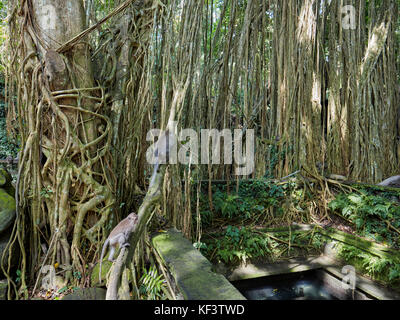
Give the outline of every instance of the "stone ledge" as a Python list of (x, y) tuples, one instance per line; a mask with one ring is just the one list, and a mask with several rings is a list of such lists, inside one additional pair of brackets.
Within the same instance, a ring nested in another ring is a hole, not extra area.
[(272, 263), (265, 263), (261, 262), (255, 263), (248, 263), (246, 266), (242, 265), (234, 269), (227, 277), (231, 281), (243, 280), (263, 277), (275, 275), (293, 273), (306, 271), (314, 269), (318, 269), (326, 266), (331, 264), (332, 262), (324, 256), (314, 256), (316, 257), (300, 258), (294, 258), (283, 261), (279, 261)]
[(156, 235), (151, 239), (154, 247), (172, 275), (179, 289), (185, 300), (245, 300), (245, 298), (225, 277), (212, 271), (212, 265), (199, 251), (195, 249), (190, 241), (183, 237), (181, 233), (176, 230), (171, 229), (164, 233)]
[[(380, 284), (369, 279), (361, 275), (356, 274), (356, 278), (355, 285), (356, 283), (356, 288), (379, 300), (400, 300), (400, 294), (392, 290), (386, 288)], [(339, 267), (332, 267), (328, 266), (324, 268), (332, 274), (338, 278), (342, 278), (343, 274), (340, 271)]]

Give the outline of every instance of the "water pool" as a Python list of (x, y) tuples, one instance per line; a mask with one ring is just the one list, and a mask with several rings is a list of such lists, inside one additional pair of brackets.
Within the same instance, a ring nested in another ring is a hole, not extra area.
[(356, 290), (347, 290), (342, 288), (341, 281), (330, 274), (323, 269), (316, 269), (314, 270), (269, 276), (244, 280), (233, 281), (232, 283), (248, 300), (354, 300), (360, 300), (371, 299), (368, 296)]

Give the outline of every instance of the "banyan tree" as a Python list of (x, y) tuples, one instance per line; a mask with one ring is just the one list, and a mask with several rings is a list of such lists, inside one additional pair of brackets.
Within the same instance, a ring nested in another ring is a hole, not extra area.
[[(16, 187), (17, 219), (8, 250), (19, 252), (20, 283), (15, 283), (9, 274), (10, 287), (20, 296), (28, 297), (28, 289), (34, 286), (44, 265), (57, 265), (65, 281), (85, 285), (90, 271), (98, 261), (102, 244), (113, 226), (131, 211), (140, 212), (143, 218), (124, 263), (135, 273), (132, 261), (140, 267), (149, 256), (146, 223), (161, 216), (189, 237), (198, 238), (201, 231), (191, 218), (199, 213), (191, 200), (201, 189), (193, 190), (193, 181), (208, 181), (209, 209), (213, 210), (211, 180), (234, 180), (250, 178), (282, 178), (299, 170), (317, 180), (330, 174), (339, 174), (353, 180), (375, 183), (398, 172), (400, 156), (400, 133), (398, 75), (398, 2), (394, 0), (375, 1), (311, 0), (126, 0), (103, 1), (91, 0), (9, 0), (9, 40), (7, 46), (7, 83), (8, 127), (20, 141), (19, 168)], [(177, 133), (182, 129), (255, 129), (255, 171), (248, 176), (239, 177), (234, 174), (235, 164), (180, 164), (161, 168), (155, 189), (147, 189), (152, 167), (147, 163), (148, 133), (151, 128), (169, 128)]]

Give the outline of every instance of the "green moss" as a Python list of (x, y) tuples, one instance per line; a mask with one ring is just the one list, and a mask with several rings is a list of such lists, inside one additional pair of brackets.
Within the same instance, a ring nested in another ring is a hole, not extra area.
[(282, 258), (287, 258), (302, 257), (312, 255), (318, 255), (322, 252), (322, 248), (324, 243), (321, 235), (311, 229), (303, 231), (299, 230), (290, 232), (286, 229), (280, 228), (278, 232), (266, 232), (243, 227), (241, 229), (234, 227), (228, 226), (225, 233), (217, 233), (209, 234), (203, 238), (204, 244), (201, 249), (209, 260), (215, 262), (223, 262), (232, 266), (250, 261), (255, 262), (259, 260), (266, 261), (275, 261)]
[(3, 174), (2, 170), (5, 170), (0, 168), (0, 186), (4, 186), (6, 183), (6, 178)]
[(7, 300), (7, 290), (8, 286), (7, 284), (7, 280), (4, 280), (0, 281), (0, 300)]
[(10, 196), (14, 197), (15, 195), (15, 190), (12, 184), (12, 177), (10, 173), (6, 170), (4, 168), (0, 168), (0, 185)]
[(100, 284), (99, 279), (99, 273), (100, 263), (97, 263), (92, 270), (91, 277), (91, 285), (94, 286), (100, 286), (104, 284), (104, 281), (107, 275), (107, 274), (111, 268), (112, 264), (113, 263), (107, 260), (104, 260), (102, 263), (102, 269), (101, 278), (102, 282)]
[(77, 288), (74, 292), (63, 297), (62, 300), (105, 300), (106, 296), (106, 291), (105, 289), (97, 288)]
[(219, 274), (212, 272), (212, 265), (199, 251), (195, 249), (191, 242), (184, 238), (181, 233), (171, 230), (164, 234), (156, 235), (152, 240), (154, 247), (157, 251), (175, 280), (178, 287), (185, 299), (196, 300), (227, 300), (231, 299), (240, 300), (245, 299), (229, 282), (226, 278)]
[(16, 208), (15, 199), (11, 196), (4, 190), (0, 188), (0, 233), (7, 229), (12, 223), (14, 221), (15, 217), (15, 212)]
[(338, 243), (336, 247), (337, 252), (339, 257), (344, 260), (348, 264), (352, 265), (361, 273), (367, 275), (373, 279), (384, 283), (398, 286), (400, 279), (400, 261), (397, 257), (389, 258), (382, 258), (365, 251), (359, 249), (353, 246), (342, 243)]

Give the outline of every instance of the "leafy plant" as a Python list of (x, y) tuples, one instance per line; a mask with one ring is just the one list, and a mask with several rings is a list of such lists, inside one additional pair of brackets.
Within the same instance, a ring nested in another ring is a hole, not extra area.
[(77, 272), (73, 272), (74, 279), (75, 278), (79, 280), (82, 278), (82, 275), (80, 271), (75, 271)]
[(21, 270), (17, 269), (19, 270), (16, 270), (16, 274), (17, 276), (15, 280), (16, 283), (19, 283), (21, 280), (21, 273), (22, 275)]
[(60, 294), (64, 293), (68, 291), (68, 286), (66, 286), (62, 287), (62, 288), (58, 290), (59, 295)]
[(217, 238), (209, 242), (205, 250), (205, 255), (211, 260), (223, 261), (224, 263), (237, 264), (242, 262), (246, 263), (248, 259), (267, 256), (271, 251), (269, 247), (268, 237), (263, 236), (244, 227), (240, 229), (233, 226), (228, 226), (225, 232), (221, 238)]
[[(11, 157), (15, 158), (18, 152), (18, 145), (8, 136), (6, 128), (6, 119), (5, 121), (6, 113), (6, 107), (4, 101), (0, 100), (0, 159), (4, 159), (8, 157)], [(4, 80), (0, 78), (0, 97), (4, 95)], [(1, 65), (0, 68), (1, 71)], [(1, 38), (0, 41), (1, 43)]]
[(148, 269), (150, 270), (143, 269), (143, 274), (140, 279), (139, 292), (141, 296), (141, 299), (150, 300), (158, 300), (165, 299), (165, 296), (163, 292), (163, 288), (165, 287), (165, 281), (162, 274), (158, 276), (158, 272), (154, 264)]
[(273, 173), (277, 165), (280, 161), (284, 161), (284, 160), (286, 156), (286, 150), (279, 151), (277, 145), (275, 144), (271, 144), (268, 146), (269, 154), (269, 158), (267, 159), (267, 163), (269, 163), (269, 170), (267, 165), (267, 168), (265, 176), (267, 178), (272, 178), (274, 177)]
[(228, 226), (224, 233), (216, 233), (204, 240), (208, 246), (202, 250), (205, 256), (210, 260), (217, 262), (221, 261), (227, 264), (234, 265), (241, 263), (246, 263), (249, 259), (266, 258), (270, 261), (280, 257), (286, 252), (288, 256), (294, 254), (295, 256), (313, 253), (319, 255), (325, 242), (321, 234), (314, 232), (280, 232), (276, 234), (264, 233), (244, 227), (240, 228), (233, 226)]
[(390, 268), (389, 275), (389, 281), (393, 282), (394, 281), (400, 279), (400, 264), (397, 264), (393, 266), (395, 267)]
[[(209, 199), (207, 193), (202, 193), (200, 197), (200, 203), (201, 219), (203, 227), (209, 226), (219, 217), (232, 221), (242, 221), (246, 219), (257, 219), (267, 212), (267, 209), (273, 207), (278, 212), (281, 208), (281, 204), (290, 194), (293, 190), (294, 185), (290, 184), (277, 185), (267, 180), (240, 181), (238, 192), (226, 192), (225, 186), (213, 185), (212, 188), (213, 194), (212, 196), (214, 211), (210, 211)], [(194, 214), (193, 219), (198, 219)], [(197, 204), (193, 203), (194, 207)]]
[(197, 242), (193, 243), (193, 245), (195, 248), (200, 250), (201, 249), (206, 249), (207, 247), (206, 243), (200, 242)]
[(224, 193), (218, 192), (215, 198), (214, 205), (215, 203), (215, 210), (220, 211), (223, 217), (233, 218), (234, 213), (241, 209), (240, 204), (239, 197), (236, 195), (231, 195)]
[(41, 197), (46, 198), (50, 198), (50, 195), (54, 192), (49, 188), (51, 187), (43, 187), (40, 192)]
[(399, 245), (399, 239), (398, 234), (394, 231), (400, 227), (400, 206), (399, 204), (386, 198), (387, 197), (370, 194), (365, 191), (360, 193), (340, 194), (333, 200), (328, 205), (331, 210), (337, 212), (350, 221), (353, 222), (356, 227), (359, 234), (370, 238), (378, 242), (386, 242), (391, 245)]
[(358, 265), (362, 269), (364, 273), (376, 279), (379, 278), (389, 282), (394, 282), (400, 280), (400, 261), (396, 259), (383, 258), (375, 256), (350, 245), (342, 244), (338, 244), (338, 255), (347, 262)]

